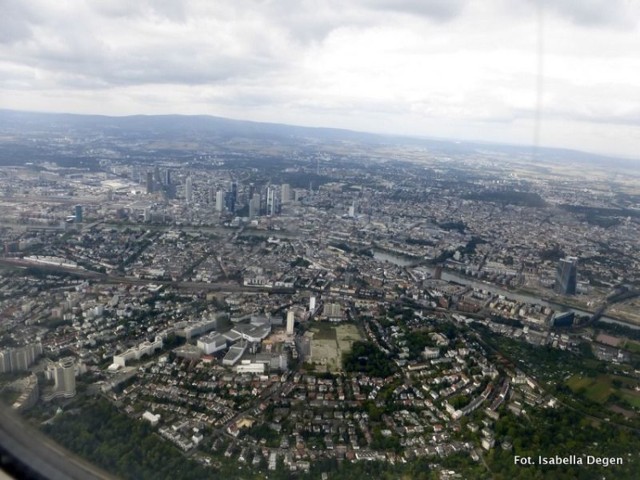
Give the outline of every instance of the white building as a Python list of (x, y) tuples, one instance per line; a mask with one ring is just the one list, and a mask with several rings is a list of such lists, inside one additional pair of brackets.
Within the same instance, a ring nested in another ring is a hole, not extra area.
[(203, 353), (208, 355), (226, 349), (227, 345), (227, 339), (220, 334), (216, 333), (201, 337), (197, 342), (197, 346)]
[(232, 346), (227, 353), (223, 359), (222, 363), (226, 366), (232, 366), (236, 364), (240, 359), (246, 350), (247, 346), (245, 342), (241, 344)]
[(224, 195), (226, 193), (222, 190), (218, 190), (216, 194), (216, 205), (215, 207), (217, 212), (222, 212), (224, 208)]
[(141, 343), (141, 344), (113, 357), (113, 364), (123, 367), (126, 366), (126, 361), (138, 360), (145, 355), (151, 355), (157, 350), (163, 348), (163, 341), (161, 336), (156, 336), (153, 342), (146, 341)]
[(194, 322), (190, 322), (183, 325), (182, 328), (176, 330), (176, 335), (185, 337), (188, 340), (195, 336), (204, 334), (212, 330), (220, 328), (223, 323), (226, 319), (226, 314), (217, 314), (210, 318)]
[(59, 397), (70, 398), (76, 395), (76, 383), (75, 379), (76, 371), (75, 361), (73, 357), (64, 357), (58, 362), (54, 364), (50, 367), (49, 374), (51, 374), (54, 380), (54, 389), (49, 393), (43, 396), (43, 400), (48, 401)]
[(274, 216), (276, 211), (275, 190), (273, 187), (268, 187), (267, 190), (267, 202), (266, 207), (267, 211), (266, 212), (267, 216)]
[(294, 334), (294, 330), (295, 314), (293, 310), (289, 310), (287, 314), (286, 329), (286, 334), (288, 335), (292, 335)]
[(271, 331), (271, 324), (260, 325), (241, 324), (232, 328), (231, 332), (237, 333), (243, 339), (250, 342), (254, 343), (258, 343), (265, 339), (269, 335)]
[(262, 362), (253, 362), (249, 360), (243, 360), (240, 364), (235, 367), (236, 373), (244, 373), (261, 374), (265, 373), (265, 369), (266, 365)]
[(423, 357), (426, 359), (434, 359), (439, 357), (440, 356), (440, 352), (439, 348), (433, 348), (425, 347), (424, 351), (423, 352)]
[(336, 303), (325, 303), (323, 313), (329, 320), (342, 320), (344, 315), (343, 309), (340, 304)]
[(193, 203), (193, 181), (190, 175), (186, 180), (185, 185), (185, 198), (187, 203), (189, 204)]
[(142, 416), (143, 419), (148, 421), (152, 426), (156, 426), (158, 423), (161, 417), (159, 414), (154, 414), (148, 411), (145, 411)]

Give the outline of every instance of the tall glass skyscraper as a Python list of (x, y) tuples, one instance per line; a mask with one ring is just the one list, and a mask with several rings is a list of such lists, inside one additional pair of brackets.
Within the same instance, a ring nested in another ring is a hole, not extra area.
[(560, 260), (557, 269), (555, 287), (554, 289), (556, 293), (564, 295), (575, 295), (577, 290), (577, 257), (567, 257)]

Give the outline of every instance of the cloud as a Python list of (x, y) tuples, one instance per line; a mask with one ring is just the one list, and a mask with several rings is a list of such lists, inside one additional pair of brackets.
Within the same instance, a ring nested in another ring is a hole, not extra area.
[(12, 20), (14, 44), (0, 48), (0, 61), (36, 68), (54, 84), (65, 87), (104, 88), (111, 86), (147, 84), (177, 84), (192, 85), (223, 82), (233, 79), (266, 76), (272, 71), (283, 67), (291, 50), (284, 35), (253, 11), (240, 16), (232, 4), (219, 6), (213, 16), (207, 3), (193, 3), (190, 9), (172, 7), (176, 2), (147, 1), (143, 2), (104, 2), (43, 5), (41, 21), (33, 22), (25, 9), (14, 9)]
[(560, 119), (566, 121), (576, 121), (604, 125), (613, 125), (640, 126), (640, 101), (638, 95), (638, 89), (634, 85), (599, 83), (587, 85), (577, 85), (573, 82), (559, 79), (553, 79), (548, 82), (550, 86), (544, 102), (543, 115), (550, 119)]
[(93, 1), (88, 3), (88, 7), (97, 14), (108, 17), (121, 18), (126, 18), (148, 16), (152, 16), (178, 22), (186, 21), (187, 15), (187, 3), (181, 1), (167, 0), (138, 0), (134, 1), (126, 0), (110, 0), (108, 1)]
[[(329, 0), (137, 0), (32, 1), (0, 0), (0, 107), (104, 113), (207, 113), (252, 119), (426, 135), (452, 136), (529, 141), (535, 111), (537, 0)], [(545, 2), (545, 97), (543, 117), (567, 128), (554, 133), (553, 141), (569, 146), (586, 141), (570, 128), (572, 122), (597, 125), (604, 130), (619, 123), (635, 129), (640, 91), (636, 80), (640, 62), (640, 46), (628, 22), (637, 20), (637, 3), (613, 0), (539, 0)]]
[(35, 12), (31, 7), (29, 2), (25, 2), (8, 0), (0, 0), (0, 44), (12, 44), (16, 42), (30, 38), (33, 32), (32, 25), (37, 18)]
[(624, 27), (631, 28), (638, 24), (638, 5), (626, 0), (529, 0), (537, 3), (542, 2), (545, 12), (555, 12), (577, 25), (588, 27), (601, 26)]
[(451, 20), (460, 14), (466, 3), (466, 0), (370, 0), (364, 4), (370, 5), (373, 9), (378, 9), (423, 16), (434, 20), (443, 21)]

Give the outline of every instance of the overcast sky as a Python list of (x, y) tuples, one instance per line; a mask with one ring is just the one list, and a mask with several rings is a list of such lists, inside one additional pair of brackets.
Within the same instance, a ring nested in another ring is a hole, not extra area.
[[(116, 115), (180, 113), (217, 115), (241, 119), (425, 136), (531, 144), (534, 140), (538, 84), (542, 86), (540, 144), (640, 158), (640, 0), (86, 0), (0, 0), (0, 108)], [(543, 31), (542, 83), (538, 81), (538, 31)]]

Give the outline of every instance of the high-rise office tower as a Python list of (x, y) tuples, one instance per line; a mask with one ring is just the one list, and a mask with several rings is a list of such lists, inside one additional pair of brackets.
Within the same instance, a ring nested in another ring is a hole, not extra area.
[(276, 209), (275, 200), (275, 190), (273, 187), (269, 186), (267, 189), (267, 197), (266, 214), (267, 216), (271, 216), (275, 215), (275, 207)]
[(147, 171), (146, 176), (146, 190), (147, 194), (153, 193), (154, 191), (154, 185), (153, 172), (151, 171)]
[(185, 182), (185, 195), (186, 203), (190, 204), (193, 203), (193, 181), (191, 177), (192, 176), (188, 176)]
[(225, 200), (226, 207), (229, 212), (235, 213), (237, 200), (238, 200), (238, 187), (236, 182), (232, 182), (231, 185), (230, 191), (226, 193)]
[(263, 216), (267, 214), (267, 201), (266, 190), (262, 190), (260, 194), (260, 199), (259, 216)]
[(249, 202), (249, 216), (250, 218), (254, 218), (260, 214), (260, 209), (261, 197), (259, 193), (254, 193)]
[(224, 208), (224, 202), (225, 192), (222, 190), (218, 190), (216, 193), (216, 205), (215, 207), (217, 212), (222, 212)]
[(226, 208), (228, 212), (233, 213), (235, 213), (235, 196), (233, 192), (234, 191), (229, 191), (225, 193), (225, 199), (224, 203)]
[(577, 288), (577, 257), (567, 257), (560, 260), (557, 267), (555, 286), (554, 289), (556, 293), (564, 295), (572, 295), (576, 294)]
[(284, 205), (288, 204), (290, 202), (291, 194), (290, 185), (288, 184), (282, 184), (281, 189), (281, 204)]
[(171, 185), (171, 170), (168, 168), (167, 168), (164, 173), (164, 184), (168, 186), (169, 185)]
[(83, 221), (83, 209), (82, 205), (76, 205), (75, 208), (74, 212), (75, 216), (75, 222), (78, 223), (82, 223)]

